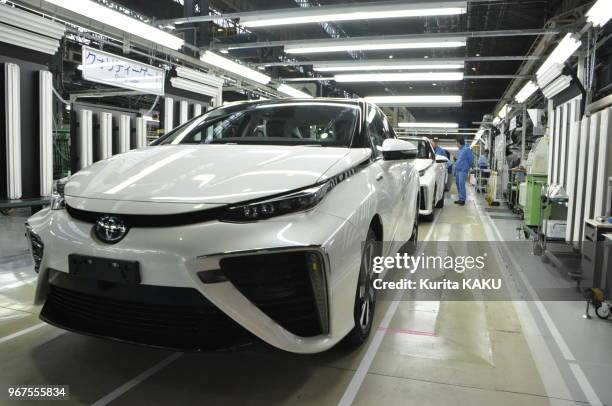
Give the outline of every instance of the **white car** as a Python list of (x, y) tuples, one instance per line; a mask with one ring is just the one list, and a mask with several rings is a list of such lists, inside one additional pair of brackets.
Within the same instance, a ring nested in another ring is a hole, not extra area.
[[(35, 303), (42, 304), (41, 319), (62, 328), (94, 336), (168, 348), (198, 350), (231, 345), (251, 333), (274, 347), (297, 353), (316, 353), (330, 348), (344, 338), (356, 344), (364, 342), (371, 329), (375, 300), (372, 266), (373, 255), (392, 255), (406, 242), (418, 239), (418, 172), (413, 163), (417, 152), (415, 144), (397, 139), (379, 108), (360, 100), (312, 99), (288, 99), (241, 103), (212, 110), (161, 137), (155, 144), (96, 162), (59, 184), (51, 206), (29, 218), (26, 224), (38, 275)], [(376, 241), (394, 242), (383, 246)]]
[(432, 221), (436, 207), (441, 209), (444, 205), (444, 193), (446, 188), (448, 173), (447, 165), (448, 161), (447, 157), (443, 155), (436, 155), (430, 140), (426, 137), (402, 137), (401, 139), (411, 142), (417, 145), (418, 152), (415, 164), (420, 176), (420, 198), (419, 213), (425, 221)]

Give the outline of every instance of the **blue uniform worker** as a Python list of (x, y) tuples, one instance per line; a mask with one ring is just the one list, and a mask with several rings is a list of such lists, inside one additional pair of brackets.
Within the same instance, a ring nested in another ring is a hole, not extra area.
[(466, 183), (469, 171), (473, 163), (473, 155), (471, 149), (465, 144), (465, 140), (461, 135), (457, 140), (459, 148), (456, 156), (455, 171), (456, 183), (459, 195), (458, 200), (454, 202), (460, 205), (464, 205), (466, 200)]

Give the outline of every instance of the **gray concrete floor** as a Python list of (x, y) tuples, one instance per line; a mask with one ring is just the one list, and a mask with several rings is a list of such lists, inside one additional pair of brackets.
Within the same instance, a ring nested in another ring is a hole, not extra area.
[[(361, 405), (402, 405), (412, 403), (422, 405), (517, 405), (578, 404), (597, 399), (612, 406), (611, 384), (612, 354), (605, 347), (612, 335), (612, 323), (582, 319), (582, 302), (492, 301), (477, 300), (460, 302), (401, 300), (381, 300), (377, 306), (374, 330), (368, 343), (356, 350), (338, 347), (322, 354), (306, 356), (284, 353), (259, 344), (240, 350), (212, 353), (177, 353), (112, 342), (65, 332), (40, 322), (37, 316), (39, 310), (32, 302), (35, 279), (23, 234), (24, 211), (10, 217), (0, 216), (0, 382), (3, 386), (33, 384), (70, 384), (71, 398), (66, 404), (160, 405), (171, 404), (304, 404), (333, 405), (343, 402)], [(471, 199), (465, 207), (456, 207), (448, 195), (445, 208), (438, 212), (435, 223), (421, 223), (419, 236), (433, 241), (490, 241), (494, 225), (506, 240), (516, 239), (513, 219), (490, 219), (480, 200), (470, 193)], [(529, 253), (510, 253), (520, 265), (520, 271), (504, 263), (503, 258), (491, 264), (501, 272), (509, 271), (509, 278), (520, 279), (515, 272), (524, 272), (534, 279), (534, 284), (553, 282), (565, 287), (567, 282)], [(20, 404), (0, 394), (0, 404)], [(584, 379), (595, 394), (585, 395)], [(564, 352), (559, 347), (559, 334), (568, 348)], [(576, 378), (576, 364), (585, 376)], [(575, 360), (566, 359), (568, 349)], [(550, 333), (551, 324), (559, 333)]]

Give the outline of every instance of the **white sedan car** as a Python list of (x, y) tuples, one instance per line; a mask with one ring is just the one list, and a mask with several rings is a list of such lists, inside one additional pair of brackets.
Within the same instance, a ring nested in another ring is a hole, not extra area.
[(431, 221), (433, 218), (435, 209), (444, 207), (444, 193), (446, 188), (448, 173), (447, 167), (448, 157), (441, 155), (436, 155), (430, 141), (427, 137), (403, 137), (401, 138), (417, 145), (418, 151), (417, 157), (415, 164), (420, 176), (420, 194), (419, 213), (424, 220)]
[[(83, 334), (167, 348), (197, 350), (227, 346), (254, 335), (273, 346), (296, 353), (313, 353), (327, 350), (344, 338), (356, 344), (363, 343), (371, 330), (375, 301), (372, 266), (374, 255), (392, 255), (407, 241), (416, 241), (418, 220), (418, 172), (413, 163), (417, 150), (414, 144), (396, 138), (383, 113), (375, 106), (360, 100), (310, 99), (291, 99), (242, 103), (211, 110), (161, 137), (154, 145), (111, 157), (87, 167), (59, 184), (51, 207), (32, 216), (26, 224), (38, 276), (35, 302), (43, 305), (40, 318), (51, 324)], [(383, 247), (376, 241), (390, 241)]]

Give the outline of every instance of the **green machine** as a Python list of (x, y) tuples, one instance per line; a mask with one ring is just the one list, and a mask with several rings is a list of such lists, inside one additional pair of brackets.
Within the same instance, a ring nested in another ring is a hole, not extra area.
[[(541, 195), (542, 186), (547, 183), (547, 175), (528, 174), (526, 178), (525, 189), (526, 196), (525, 197), (523, 209), (523, 217), (525, 225), (531, 227), (536, 227), (540, 224), (541, 206), (542, 202)], [(549, 215), (545, 211), (544, 215)], [(546, 210), (549, 211), (550, 207)]]
[[(519, 185), (519, 194), (518, 201), (523, 213), (524, 225), (532, 228), (540, 225), (541, 215), (541, 204), (542, 206), (541, 193), (542, 187), (547, 184), (548, 153), (549, 137), (543, 135), (534, 145), (530, 152), (525, 164), (527, 174), (524, 182)], [(544, 216), (548, 216), (550, 211), (550, 206), (543, 212)]]

